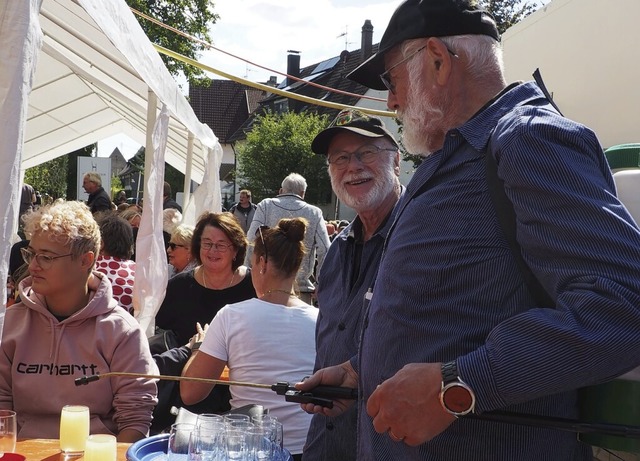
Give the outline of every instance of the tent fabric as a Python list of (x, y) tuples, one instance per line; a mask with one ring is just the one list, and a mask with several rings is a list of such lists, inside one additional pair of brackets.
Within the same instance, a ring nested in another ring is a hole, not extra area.
[(165, 154), (168, 132), (169, 115), (165, 105), (155, 124), (153, 135), (153, 153), (152, 164), (156, 166), (145, 177), (145, 196), (153, 199), (145, 199), (144, 208), (136, 242), (136, 277), (133, 289), (134, 314), (149, 337), (154, 333), (154, 324), (155, 315), (164, 299), (168, 277), (167, 257), (162, 234), (155, 231), (162, 228), (163, 216), (164, 152)]
[[(42, 35), (38, 22), (38, 14), (41, 0), (0, 2), (0, 43), (4, 44), (0, 49), (0, 61), (2, 68), (0, 75), (0, 141), (0, 189), (3, 199), (0, 203), (0, 219), (2, 219), (2, 244), (0, 248), (0, 277), (5, 281), (7, 277), (10, 248), (14, 238), (18, 215), (22, 175), (20, 171), (23, 153), (24, 125), (27, 115), (28, 96), (32, 87)], [(5, 283), (0, 290), (3, 302), (0, 311), (0, 329), (3, 324), (7, 296)]]
[[(190, 178), (201, 184), (189, 203), (194, 217), (206, 210), (220, 210), (220, 196), (219, 183), (204, 177), (206, 169), (209, 173), (219, 168), (222, 157), (222, 148), (210, 128), (199, 122), (181, 91), (123, 0), (31, 0), (0, 2), (0, 42), (7, 44), (0, 51), (3, 71), (0, 75), (0, 134), (1, 188), (8, 201), (0, 202), (0, 217), (3, 221), (0, 277), (6, 277), (9, 249), (16, 227), (18, 197), (22, 170), (60, 156), (115, 134), (124, 133), (144, 146), (147, 129), (147, 110), (150, 89), (157, 97), (156, 111), (165, 106), (167, 132), (164, 157), (154, 157), (154, 168), (165, 161), (183, 172), (188, 163)], [(161, 235), (162, 226), (151, 219), (154, 234)], [(155, 201), (155, 188), (146, 188), (150, 194), (144, 201)], [(187, 148), (190, 136), (193, 140), (193, 156), (188, 157)]]

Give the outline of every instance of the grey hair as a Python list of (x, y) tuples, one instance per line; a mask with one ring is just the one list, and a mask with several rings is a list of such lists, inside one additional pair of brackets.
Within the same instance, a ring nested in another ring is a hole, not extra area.
[(304, 177), (297, 173), (291, 173), (284, 179), (281, 186), (283, 193), (292, 193), (301, 196), (303, 196), (307, 188), (307, 183)]
[(85, 173), (84, 178), (86, 178), (88, 181), (93, 183), (101, 187), (102, 185), (101, 177), (99, 173), (92, 171), (90, 172)]
[[(483, 82), (494, 85), (497, 79), (504, 84), (506, 84), (504, 74), (503, 53), (501, 44), (489, 36), (481, 35), (459, 35), (457, 36), (435, 37), (446, 45), (448, 49), (460, 57), (464, 57), (466, 65), (466, 70), (473, 81), (478, 85), (483, 86)], [(421, 47), (426, 45), (428, 38), (422, 38), (418, 39), (405, 41), (401, 47), (401, 54), (405, 57), (416, 51)], [(409, 63), (406, 67), (411, 68), (413, 63)]]

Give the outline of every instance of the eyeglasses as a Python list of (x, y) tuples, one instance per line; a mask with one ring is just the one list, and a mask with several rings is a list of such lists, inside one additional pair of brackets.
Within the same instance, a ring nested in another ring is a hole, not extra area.
[(231, 244), (220, 243), (206, 242), (202, 242), (201, 245), (201, 250), (208, 251), (212, 250), (213, 249), (218, 252), (226, 252), (230, 250), (235, 245)]
[(363, 164), (370, 164), (376, 161), (378, 154), (383, 151), (398, 151), (394, 148), (384, 148), (374, 145), (366, 145), (351, 153), (345, 151), (341, 151), (330, 154), (327, 158), (327, 163), (336, 169), (339, 170), (345, 169), (351, 161), (351, 157), (354, 156)]
[[(415, 56), (421, 51), (425, 49), (426, 45), (418, 49), (414, 52), (410, 54), (403, 59), (392, 66), (380, 75), (379, 76), (382, 82), (389, 91), (393, 94), (395, 94), (395, 85), (391, 81), (391, 77), (390, 73), (393, 69), (406, 62), (407, 62)], [(451, 50), (447, 46), (447, 52), (458, 59), (458, 55)]]
[(173, 242), (169, 242), (168, 245), (168, 246), (172, 251), (176, 249), (177, 247), (186, 248), (188, 248), (184, 245), (177, 244)]
[(35, 258), (37, 264), (43, 269), (47, 269), (50, 268), (54, 261), (58, 259), (72, 255), (73, 253), (55, 256), (51, 256), (43, 254), (38, 254), (26, 248), (21, 248), (21, 254), (24, 261), (29, 266)]
[(269, 226), (263, 225), (258, 227), (258, 233), (260, 237), (262, 245), (264, 249), (264, 256), (265, 264), (268, 258), (268, 252), (266, 244), (263, 235), (263, 230), (265, 230), (265, 231), (269, 229)]

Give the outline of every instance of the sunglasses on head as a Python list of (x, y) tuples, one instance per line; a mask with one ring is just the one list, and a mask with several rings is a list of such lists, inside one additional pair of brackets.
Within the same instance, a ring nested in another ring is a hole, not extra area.
[(268, 227), (270, 226), (263, 225), (259, 226), (257, 234), (259, 234), (264, 250), (264, 258), (265, 262), (267, 261), (268, 257), (268, 252), (266, 244), (263, 235), (263, 230), (265, 231), (271, 228)]

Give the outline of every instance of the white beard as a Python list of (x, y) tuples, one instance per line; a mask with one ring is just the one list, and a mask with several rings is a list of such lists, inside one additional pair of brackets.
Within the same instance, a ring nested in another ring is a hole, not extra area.
[[(446, 96), (442, 95), (439, 102), (433, 102), (427, 90), (420, 90), (424, 87), (421, 69), (416, 69), (418, 77), (415, 81), (410, 81), (407, 97), (407, 108), (402, 112), (397, 113), (403, 125), (402, 134), (402, 143), (408, 152), (414, 155), (428, 156), (440, 148), (440, 142), (445, 131), (443, 130), (445, 115), (443, 107), (446, 107)], [(432, 94), (438, 91), (434, 87)]]
[(359, 179), (368, 178), (372, 176), (371, 172), (366, 172), (356, 175), (343, 176), (340, 180), (336, 180), (330, 173), (332, 187), (337, 197), (345, 204), (359, 213), (377, 208), (381, 203), (394, 189), (399, 184), (392, 165), (393, 157), (389, 156), (386, 163), (378, 165), (378, 174), (373, 174), (374, 186), (364, 195), (357, 197), (352, 196), (346, 191), (345, 183), (355, 181)]

